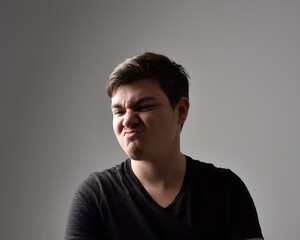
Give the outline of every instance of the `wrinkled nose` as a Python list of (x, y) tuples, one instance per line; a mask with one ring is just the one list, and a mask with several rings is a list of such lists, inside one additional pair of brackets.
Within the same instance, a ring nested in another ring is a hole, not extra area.
[(135, 113), (131, 113), (129, 112), (125, 114), (123, 119), (123, 123), (122, 123), (125, 128), (135, 128), (137, 127), (139, 123), (139, 119), (137, 115)]

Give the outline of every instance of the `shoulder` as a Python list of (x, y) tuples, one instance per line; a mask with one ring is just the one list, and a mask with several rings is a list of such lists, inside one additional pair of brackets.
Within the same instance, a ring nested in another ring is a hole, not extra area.
[(229, 191), (233, 188), (245, 188), (244, 184), (240, 177), (228, 168), (215, 167), (212, 163), (208, 163), (193, 159), (191, 157), (187, 157), (187, 163), (189, 174), (193, 181), (195, 181), (199, 184), (211, 187), (217, 188), (224, 190)]
[(120, 164), (108, 169), (98, 172), (91, 173), (80, 185), (76, 193), (77, 194), (84, 196), (88, 196), (95, 193), (98, 195), (102, 192), (109, 192), (116, 188), (120, 187), (122, 184), (124, 178), (128, 173), (128, 160), (125, 161)]
[(188, 170), (192, 172), (193, 172), (199, 176), (211, 178), (227, 178), (232, 176), (236, 176), (237, 175), (230, 170), (231, 169), (217, 167), (212, 164), (213, 163), (208, 163), (193, 159), (192, 158), (187, 156), (187, 162)]
[(90, 236), (89, 239), (107, 239), (104, 235), (105, 230), (104, 229), (102, 219), (104, 212), (109, 212), (111, 206), (119, 199), (116, 195), (121, 187), (122, 183), (122, 179), (126, 174), (126, 162), (124, 162), (119, 165), (101, 172), (95, 172), (89, 175), (79, 186), (73, 197), (72, 203), (69, 214), (66, 232), (66, 239), (83, 239), (78, 236)]

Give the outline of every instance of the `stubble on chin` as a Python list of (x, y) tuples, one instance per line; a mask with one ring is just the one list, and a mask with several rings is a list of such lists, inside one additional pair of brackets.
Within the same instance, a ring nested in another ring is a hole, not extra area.
[(136, 142), (132, 141), (129, 142), (125, 144), (127, 145), (123, 146), (123, 149), (125, 152), (132, 160), (136, 160), (143, 159), (143, 150)]

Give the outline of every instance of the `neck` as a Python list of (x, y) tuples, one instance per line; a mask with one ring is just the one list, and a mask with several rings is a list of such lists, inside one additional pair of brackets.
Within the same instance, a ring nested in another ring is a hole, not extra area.
[(161, 157), (156, 159), (146, 160), (131, 160), (132, 169), (135, 174), (142, 184), (143, 185), (158, 187), (168, 188), (183, 182), (184, 177), (186, 168), (186, 158), (182, 153), (178, 152), (177, 154), (172, 154), (172, 156), (166, 157)]

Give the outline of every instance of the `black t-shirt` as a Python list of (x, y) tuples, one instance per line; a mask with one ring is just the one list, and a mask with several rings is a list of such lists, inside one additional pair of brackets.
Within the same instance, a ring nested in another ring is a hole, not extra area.
[(131, 169), (131, 163), (129, 159), (115, 167), (104, 171), (91, 174), (81, 185), (75, 194), (69, 215), (65, 238), (66, 240), (117, 239), (147, 239), (151, 240), (160, 239), (189, 239), (214, 240), (218, 239), (239, 240), (262, 237), (261, 231), (255, 207), (251, 197), (246, 187), (239, 177), (229, 170), (215, 167), (211, 164), (201, 162), (187, 157), (187, 167), (183, 186), (173, 202), (165, 208), (158, 205), (145, 190)]

